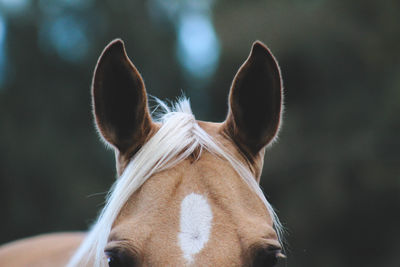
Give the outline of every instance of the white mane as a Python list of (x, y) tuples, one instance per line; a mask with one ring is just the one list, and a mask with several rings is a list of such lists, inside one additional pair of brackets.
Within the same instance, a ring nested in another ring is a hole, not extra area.
[(124, 205), (131, 195), (149, 179), (154, 174), (171, 167), (190, 156), (197, 149), (200, 151), (199, 158), (203, 149), (204, 149), (227, 160), (246, 183), (259, 197), (262, 200), (273, 219), (274, 225), (278, 235), (279, 240), (281, 241), (282, 227), (276, 214), (264, 195), (254, 177), (245, 165), (234, 157), (222, 147), (217, 144), (197, 123), (191, 109), (189, 101), (183, 98), (170, 108), (161, 101), (157, 101), (164, 112), (160, 115), (158, 120), (163, 124), (158, 131), (136, 154), (126, 168), (121, 176), (115, 182), (110, 191), (105, 205), (97, 221), (94, 225), (81, 245), (71, 259), (68, 265), (70, 267), (87, 265), (88, 261), (93, 262), (94, 266), (105, 266), (104, 255), (104, 249), (107, 244), (108, 239), (113, 223)]

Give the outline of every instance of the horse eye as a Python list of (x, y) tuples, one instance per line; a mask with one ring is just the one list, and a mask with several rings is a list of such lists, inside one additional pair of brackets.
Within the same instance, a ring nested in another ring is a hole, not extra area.
[(281, 249), (279, 248), (272, 248), (264, 249), (266, 248), (261, 248), (256, 251), (254, 255), (253, 262), (251, 266), (254, 267), (271, 267), (276, 266), (277, 262), (278, 262), (278, 258), (280, 258), (281, 253)]
[(121, 267), (125, 266), (121, 260), (120, 257), (120, 253), (112, 252), (108, 251), (106, 252), (107, 262), (109, 267)]
[(106, 250), (105, 253), (107, 258), (107, 262), (109, 267), (133, 267), (137, 266), (135, 258), (128, 253), (124, 252), (125, 251), (113, 250)]
[(121, 266), (121, 265), (116, 257), (111, 255), (107, 255), (107, 259), (108, 265), (110, 267), (116, 267)]

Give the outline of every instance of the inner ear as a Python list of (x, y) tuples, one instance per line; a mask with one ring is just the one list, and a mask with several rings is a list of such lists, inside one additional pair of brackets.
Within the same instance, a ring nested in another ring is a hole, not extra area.
[(100, 57), (94, 74), (92, 90), (94, 113), (97, 126), (102, 137), (109, 143), (123, 153), (134, 150), (139, 146), (144, 143), (146, 137), (149, 133), (152, 125), (150, 114), (148, 110), (147, 99), (144, 83), (139, 73), (126, 54), (123, 42), (120, 40), (115, 40), (107, 46)]
[(265, 146), (270, 143), (277, 134), (279, 127), (281, 117), (282, 101), (282, 86), (280, 70), (278, 65), (275, 59), (267, 47), (260, 42), (255, 42), (248, 58), (240, 68), (233, 81), (229, 98), (229, 112), (225, 124), (225, 128), (237, 144), (248, 154), (256, 154)]

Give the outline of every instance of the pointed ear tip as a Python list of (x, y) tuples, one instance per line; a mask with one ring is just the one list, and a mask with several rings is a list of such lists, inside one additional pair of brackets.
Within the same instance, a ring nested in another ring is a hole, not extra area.
[(125, 54), (125, 47), (124, 43), (122, 39), (117, 38), (117, 39), (112, 40), (105, 48), (103, 51), (102, 55), (116, 53)]
[(258, 40), (257, 40), (254, 42), (253, 43), (251, 51), (251, 54), (272, 54), (268, 47), (262, 42)]
[(109, 43), (108, 47), (109, 46), (113, 46), (115, 45), (124, 46), (124, 42), (121, 38), (117, 38), (113, 40)]
[(272, 61), (273, 63), (274, 61), (278, 68), (279, 68), (278, 62), (277, 61), (275, 57), (269, 48), (262, 42), (258, 40), (253, 43), (252, 48), (250, 53), (249, 58), (263, 58)]
[(267, 46), (262, 42), (258, 40), (257, 40), (253, 42), (252, 47), (254, 49), (259, 49), (268, 50)]

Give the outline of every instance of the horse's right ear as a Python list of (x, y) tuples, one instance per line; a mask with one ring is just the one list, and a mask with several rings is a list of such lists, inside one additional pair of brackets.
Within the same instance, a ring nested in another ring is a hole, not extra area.
[(145, 141), (154, 126), (148, 109), (147, 98), (144, 83), (139, 73), (126, 54), (124, 44), (122, 40), (117, 39), (111, 42), (103, 51), (98, 61), (94, 74), (92, 86), (92, 94), (93, 108), (96, 125), (100, 134), (106, 142), (110, 144), (122, 154), (130, 153), (137, 150)]

